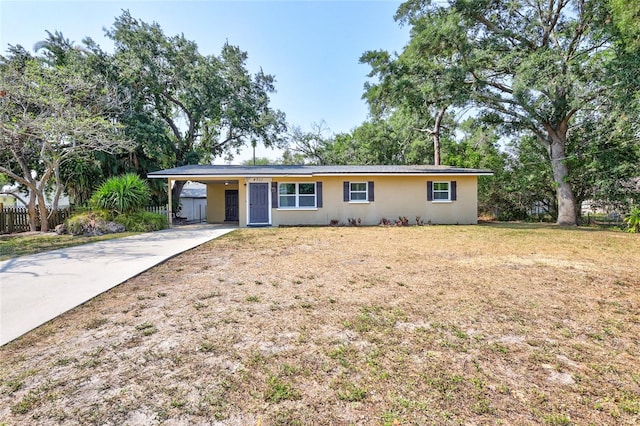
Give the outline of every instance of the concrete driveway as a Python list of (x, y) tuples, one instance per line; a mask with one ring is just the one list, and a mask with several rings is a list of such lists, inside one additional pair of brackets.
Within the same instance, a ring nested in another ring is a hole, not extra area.
[(5, 344), (52, 319), (137, 275), (169, 258), (230, 232), (237, 228), (218, 225), (189, 225), (156, 232), (88, 244), (15, 258), (0, 262), (0, 346)]

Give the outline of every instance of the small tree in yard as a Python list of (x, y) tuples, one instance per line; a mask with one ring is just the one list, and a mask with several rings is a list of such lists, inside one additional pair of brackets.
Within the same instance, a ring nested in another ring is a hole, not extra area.
[(57, 209), (58, 199), (63, 190), (59, 167), (67, 160), (98, 151), (113, 152), (127, 145), (119, 135), (117, 128), (108, 117), (114, 105), (114, 99), (106, 85), (75, 73), (71, 68), (50, 66), (29, 55), (25, 50), (19, 47), (13, 47), (9, 58), (0, 57), (0, 173), (4, 173), (11, 180), (25, 186), (30, 194), (27, 204), (31, 232), (37, 230), (38, 212), (42, 232), (48, 231), (49, 210), (46, 205), (45, 192), (51, 188), (55, 188), (51, 213)]
[(127, 174), (120, 176), (112, 177), (107, 180), (96, 190), (91, 199), (91, 204), (96, 207), (108, 210), (115, 216), (121, 214), (133, 213), (141, 210), (148, 205), (150, 197), (150, 190), (148, 184), (136, 174)]

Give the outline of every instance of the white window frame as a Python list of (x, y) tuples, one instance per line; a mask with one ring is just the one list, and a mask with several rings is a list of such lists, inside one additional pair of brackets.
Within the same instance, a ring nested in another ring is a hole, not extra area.
[[(278, 182), (278, 191), (277, 195), (278, 199), (278, 209), (287, 210), (317, 210), (318, 191), (316, 182)], [(314, 201), (312, 206), (300, 206), (300, 197), (306, 197), (310, 198), (312, 194), (300, 194), (300, 185), (306, 185), (304, 184), (313, 185), (314, 191), (313, 197)], [(280, 191), (281, 185), (295, 185), (295, 194), (281, 194)], [(290, 197), (295, 196), (295, 206), (281, 206), (281, 197), (286, 197)]]
[[(369, 187), (368, 182), (349, 182), (349, 202), (352, 203), (365, 203), (369, 202)], [(360, 190), (356, 191), (352, 190), (352, 185), (358, 185), (363, 183), (365, 187), (364, 191)], [(365, 197), (364, 199), (353, 199), (353, 195), (354, 193), (358, 193), (359, 194), (364, 193)]]
[[(432, 202), (451, 202), (451, 181), (433, 181), (432, 186), (433, 184), (432, 191)], [(440, 184), (447, 184), (447, 190), (437, 189), (436, 190), (436, 186)], [(447, 198), (437, 198), (435, 193), (441, 194), (446, 193)]]

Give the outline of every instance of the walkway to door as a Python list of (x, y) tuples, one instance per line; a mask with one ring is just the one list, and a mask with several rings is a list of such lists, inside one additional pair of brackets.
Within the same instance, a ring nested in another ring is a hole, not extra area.
[(15, 258), (0, 262), (0, 345), (3, 345), (71, 309), (172, 257), (232, 231), (237, 227), (201, 224), (177, 227), (167, 230), (104, 241), (32, 255)]

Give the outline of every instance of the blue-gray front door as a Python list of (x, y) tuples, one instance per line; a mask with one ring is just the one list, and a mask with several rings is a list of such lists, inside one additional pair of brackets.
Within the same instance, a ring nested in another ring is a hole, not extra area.
[(249, 183), (249, 224), (269, 224), (269, 194), (270, 192), (268, 183)]

